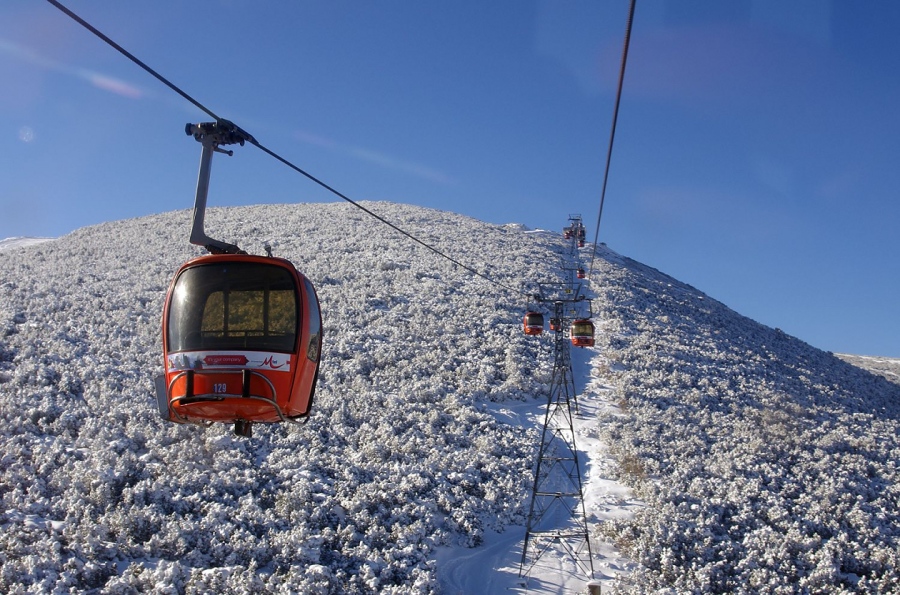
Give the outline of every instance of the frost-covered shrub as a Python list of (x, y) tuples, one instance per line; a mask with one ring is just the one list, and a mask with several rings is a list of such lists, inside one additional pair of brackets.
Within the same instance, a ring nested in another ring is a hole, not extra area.
[(782, 333), (755, 323), (693, 289), (644, 266), (604, 250), (601, 265), (604, 278), (598, 306), (605, 325), (598, 342), (616, 364), (611, 370), (623, 410), (600, 425), (624, 472), (621, 476), (648, 504), (633, 519), (608, 523), (603, 530), (643, 567), (617, 586), (622, 592), (723, 593), (883, 593), (900, 591), (900, 387)]
[[(537, 435), (497, 421), (484, 404), (545, 396), (552, 368), (546, 344), (521, 335), (522, 298), (456, 267), (344, 204), (211, 209), (206, 220), (211, 234), (260, 254), (266, 240), (317, 284), (326, 329), (322, 368), (312, 419), (303, 426), (256, 426), (252, 440), (238, 439), (223, 425), (206, 429), (168, 424), (158, 419), (151, 378), (161, 366), (161, 312), (166, 288), (180, 263), (200, 252), (186, 243), (191, 213), (185, 211), (85, 228), (55, 241), (6, 253), (0, 261), (0, 593), (432, 593), (438, 590), (432, 553), (439, 544), (478, 545), (486, 532), (524, 523)], [(632, 520), (606, 522), (600, 531), (627, 551), (642, 569), (619, 583), (619, 591), (641, 593), (882, 593), (898, 591), (899, 386), (738, 315), (694, 289), (602, 248), (594, 290), (604, 381), (614, 384), (619, 410), (597, 424), (622, 476), (647, 504)], [(372, 202), (366, 206), (510, 287), (534, 278), (559, 279), (564, 250), (558, 237), (489, 225), (450, 213)]]
[[(258, 254), (267, 240), (279, 255), (291, 259), (317, 285), (326, 330), (320, 381), (310, 422), (301, 426), (255, 426), (253, 439), (237, 439), (226, 425), (202, 429), (159, 421), (151, 379), (161, 367), (161, 315), (166, 288), (179, 264), (201, 252), (187, 243), (190, 213), (185, 211), (85, 228), (52, 242), (5, 253), (0, 263), (0, 592), (75, 593), (428, 593), (437, 590), (431, 552), (438, 544), (478, 544), (484, 531), (522, 522), (535, 437), (518, 427), (503, 425), (481, 407), (482, 402), (531, 399), (543, 393), (549, 364), (533, 367), (540, 346), (520, 334), (522, 304), (512, 295), (434, 255), (346, 204), (211, 209), (206, 216), (209, 232)], [(367, 207), (511, 287), (547, 258), (548, 239), (438, 211), (373, 202)]]

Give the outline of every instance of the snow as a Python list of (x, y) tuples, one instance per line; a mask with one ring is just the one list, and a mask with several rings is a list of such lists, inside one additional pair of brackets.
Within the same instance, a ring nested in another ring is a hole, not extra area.
[[(523, 336), (524, 299), (454, 266), (347, 205), (338, 203), (212, 209), (206, 214), (209, 234), (259, 254), (267, 241), (315, 282), (323, 308), (326, 332), (320, 383), (311, 420), (303, 426), (256, 425), (253, 439), (236, 438), (228, 426), (179, 426), (157, 419), (152, 379), (161, 367), (160, 319), (165, 290), (177, 266), (200, 251), (188, 245), (189, 210), (93, 226), (49, 242), (5, 249), (0, 270), (0, 593), (580, 593), (588, 580), (565, 556), (547, 553), (523, 584), (518, 575), (532, 473), (552, 363), (550, 339)], [(596, 573), (605, 593), (883, 593), (900, 591), (900, 485), (900, 384), (739, 315), (689, 286), (600, 245), (592, 283), (598, 347), (572, 351), (580, 410), (575, 422), (577, 447), (584, 459), (585, 497)], [(560, 281), (569, 257), (561, 234), (488, 224), (450, 213), (390, 203), (365, 203), (372, 210), (509, 287), (536, 280)]]
[(900, 384), (900, 359), (883, 357), (842, 354), (834, 354), (839, 358), (847, 362), (876, 374), (880, 375), (893, 382)]
[(51, 241), (55, 238), (23, 237), (11, 237), (0, 240), (0, 251), (17, 249), (50, 241)]

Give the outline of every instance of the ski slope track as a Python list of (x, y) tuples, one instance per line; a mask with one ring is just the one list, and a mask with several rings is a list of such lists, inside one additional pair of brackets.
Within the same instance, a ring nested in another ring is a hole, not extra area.
[[(209, 209), (207, 232), (258, 254), (266, 241), (314, 281), (323, 305), (325, 333), (321, 374), (311, 419), (306, 425), (256, 425), (252, 439), (237, 438), (226, 424), (205, 428), (164, 423), (157, 414), (152, 379), (161, 367), (161, 315), (166, 288), (179, 264), (202, 251), (188, 244), (189, 210), (87, 227), (48, 243), (7, 245), (0, 260), (0, 592), (11, 593), (581, 593), (586, 582), (563, 557), (548, 552), (524, 586), (517, 576), (536, 451), (553, 361), (551, 340), (521, 334), (524, 299), (473, 276), (347, 205), (334, 203)], [(846, 361), (746, 318), (687, 285), (599, 245), (591, 289), (598, 332), (596, 348), (572, 351), (580, 413), (575, 423), (597, 576), (605, 593), (900, 593), (900, 388), (883, 357)], [(538, 280), (561, 281), (568, 254), (561, 234), (483, 223), (456, 214), (390, 203), (364, 203), (366, 207), (507, 286)], [(858, 367), (877, 359), (880, 375)]]

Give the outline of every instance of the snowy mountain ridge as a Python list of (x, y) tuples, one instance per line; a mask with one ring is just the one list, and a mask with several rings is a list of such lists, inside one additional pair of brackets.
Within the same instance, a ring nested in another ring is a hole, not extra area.
[[(88, 227), (44, 244), (4, 251), (0, 276), (0, 592), (190, 593), (453, 593), (462, 582), (444, 573), (495, 535), (523, 535), (539, 427), (514, 421), (519, 410), (535, 410), (546, 396), (553, 355), (548, 341), (526, 338), (520, 330), (524, 299), (469, 274), (342, 203), (211, 209), (206, 216), (209, 233), (258, 254), (266, 241), (317, 284), (326, 327), (321, 378), (311, 420), (304, 426), (259, 426), (249, 441), (233, 437), (228, 426), (201, 428), (171, 425), (158, 420), (150, 380), (161, 365), (160, 320), (165, 291), (177, 266), (200, 251), (186, 243), (190, 212), (182, 211)], [(603, 588), (635, 593), (895, 592), (900, 578), (900, 437), (900, 386), (738, 314), (686, 284), (599, 246), (592, 287), (598, 331), (596, 350), (579, 351), (583, 397), (592, 416), (578, 423), (588, 462), (586, 496)], [(560, 280), (567, 249), (561, 235), (487, 224), (446, 212), (388, 203), (366, 203), (367, 207), (509, 287), (536, 280)], [(645, 504), (631, 507), (632, 497), (605, 481), (626, 482)], [(618, 561), (615, 546), (638, 564), (631, 572)], [(528, 592), (566, 592), (543, 581)], [(480, 572), (512, 577), (513, 571), (481, 566)]]
[(50, 241), (51, 241), (55, 238), (23, 237), (11, 237), (9, 238), (0, 239), (0, 252), (7, 250), (17, 249)]
[(874, 373), (880, 375), (893, 382), (900, 384), (900, 359), (874, 356), (868, 356), (848, 354), (834, 354), (838, 357), (847, 362)]

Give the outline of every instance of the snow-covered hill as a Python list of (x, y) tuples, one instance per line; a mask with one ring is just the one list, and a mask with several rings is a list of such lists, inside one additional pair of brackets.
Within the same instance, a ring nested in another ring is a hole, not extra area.
[(603, 421), (603, 431), (637, 494), (647, 505), (630, 521), (606, 524), (601, 530), (643, 566), (627, 580), (633, 592), (761, 593), (900, 593), (900, 386), (738, 314), (697, 291), (640, 264), (610, 256), (604, 272), (601, 348), (610, 358), (622, 412)]
[(900, 359), (872, 356), (867, 356), (843, 354), (835, 354), (842, 359), (859, 367), (880, 375), (900, 385)]
[(0, 252), (8, 250), (13, 250), (50, 241), (54, 238), (22, 237), (9, 237), (11, 238), (0, 239)]
[[(206, 429), (166, 424), (157, 418), (151, 379), (161, 365), (160, 319), (165, 290), (177, 266), (200, 251), (186, 244), (190, 213), (185, 211), (89, 227), (48, 243), (6, 251), (0, 262), (0, 592), (193, 593), (428, 593), (452, 590), (461, 580), (437, 581), (448, 552), (481, 545), (498, 534), (522, 534), (538, 432), (532, 424), (515, 422), (515, 411), (535, 408), (545, 396), (552, 362), (549, 343), (521, 335), (522, 297), (474, 277), (344, 204), (211, 208), (206, 217), (210, 234), (260, 254), (265, 241), (299, 266), (317, 286), (325, 317), (325, 346), (314, 414), (305, 426), (256, 426), (253, 439), (237, 439), (226, 425)], [(617, 584), (625, 592), (889, 592), (898, 586), (898, 482), (900, 386), (741, 316), (690, 287), (600, 246), (593, 283), (600, 320), (597, 351), (579, 354), (593, 418), (578, 421), (590, 464), (587, 500), (596, 543), (617, 544), (643, 566)], [(450, 213), (387, 203), (368, 203), (368, 207), (510, 287), (526, 280), (559, 280), (566, 250), (561, 236), (480, 222)], [(628, 499), (603, 479), (627, 481), (646, 504), (634, 518), (603, 522)], [(621, 566), (598, 556), (601, 573)], [(613, 557), (610, 544), (594, 550)]]
[[(153, 591), (159, 584), (221, 593), (225, 583), (238, 592), (427, 592), (436, 584), (430, 556), (435, 545), (478, 544), (484, 531), (522, 522), (535, 438), (519, 427), (498, 422), (483, 402), (532, 399), (544, 390), (551, 362), (538, 357), (539, 344), (521, 336), (521, 302), (411, 242), (346, 204), (211, 209), (206, 216), (210, 232), (260, 254), (267, 240), (278, 254), (291, 259), (316, 283), (323, 308), (326, 339), (315, 415), (305, 427), (260, 426), (251, 440), (235, 439), (227, 426), (205, 429), (167, 424), (157, 419), (150, 380), (161, 366), (160, 317), (166, 288), (179, 263), (200, 252), (187, 244), (189, 211), (94, 226), (43, 245), (8, 252), (0, 265), (0, 448), (2, 455), (0, 525), (0, 592), (24, 587), (43, 592), (93, 589)], [(549, 239), (436, 211), (378, 203), (370, 208), (444, 250), (463, 255), (501, 283), (515, 286), (558, 247)]]

